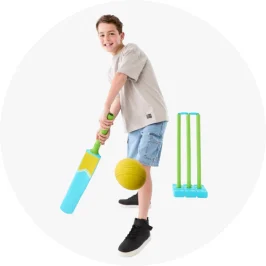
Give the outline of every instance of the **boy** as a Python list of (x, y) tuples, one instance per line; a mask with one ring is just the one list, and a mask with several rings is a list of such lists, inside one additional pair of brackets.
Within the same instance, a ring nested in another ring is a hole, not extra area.
[[(150, 232), (153, 228), (149, 225), (148, 210), (150, 205), (152, 192), (151, 167), (158, 167), (162, 148), (163, 138), (168, 119), (167, 111), (163, 97), (159, 87), (151, 64), (145, 53), (135, 44), (131, 43), (124, 45), (123, 42), (125, 34), (122, 30), (123, 25), (117, 17), (112, 15), (104, 15), (96, 22), (96, 27), (101, 44), (104, 50), (112, 54), (112, 64), (109, 71), (109, 79), (111, 87), (105, 101), (103, 111), (99, 120), (101, 126), (97, 133), (97, 137), (103, 145), (110, 135), (110, 127), (113, 125), (113, 121), (109, 121), (106, 117), (109, 112), (113, 113), (116, 118), (121, 110), (125, 130), (128, 134), (127, 152), (127, 156), (138, 160), (143, 166), (146, 172), (146, 182), (139, 190), (137, 194), (126, 200), (120, 200), (119, 203), (127, 205), (135, 204), (139, 206), (138, 218), (135, 218), (134, 223), (129, 233), (120, 245), (118, 249), (121, 255), (130, 256), (137, 254), (147, 243), (150, 239)], [(101, 135), (100, 130), (101, 129), (109, 129), (108, 135)]]

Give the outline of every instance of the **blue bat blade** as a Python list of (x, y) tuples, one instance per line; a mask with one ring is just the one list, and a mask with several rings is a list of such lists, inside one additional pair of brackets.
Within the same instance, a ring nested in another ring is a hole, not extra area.
[(73, 179), (65, 197), (60, 207), (61, 210), (66, 213), (69, 214), (73, 213), (80, 199), (91, 179), (92, 178), (88, 175), (87, 171), (78, 171)]
[(66, 213), (69, 214), (73, 213), (78, 203), (91, 179), (91, 178), (94, 173), (95, 169), (96, 169), (101, 157), (99, 154), (95, 154), (93, 153), (88, 149), (84, 155), (79, 166), (77, 171), (71, 183), (63, 201), (60, 207), (61, 210)]

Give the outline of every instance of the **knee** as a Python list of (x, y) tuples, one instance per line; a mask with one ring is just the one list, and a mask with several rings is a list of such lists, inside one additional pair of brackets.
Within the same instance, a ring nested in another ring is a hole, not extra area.
[(142, 163), (142, 165), (145, 170), (147, 177), (147, 178), (151, 176), (150, 175), (151, 166), (143, 165)]

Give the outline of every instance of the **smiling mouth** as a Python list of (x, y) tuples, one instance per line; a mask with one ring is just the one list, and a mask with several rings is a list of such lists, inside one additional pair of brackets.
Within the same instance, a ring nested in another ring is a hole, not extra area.
[(105, 47), (110, 47), (114, 44), (112, 43), (108, 44), (104, 44)]

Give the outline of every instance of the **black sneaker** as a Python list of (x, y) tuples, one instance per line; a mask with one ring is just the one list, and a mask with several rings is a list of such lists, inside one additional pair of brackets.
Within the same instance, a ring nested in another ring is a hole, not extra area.
[[(118, 201), (122, 206), (127, 207), (138, 207), (138, 193), (136, 193), (136, 194), (132, 196), (127, 199), (121, 199)], [(151, 203), (150, 206), (151, 208)]]
[(137, 207), (138, 205), (138, 193), (132, 196), (127, 199), (121, 199), (120, 198), (119, 203), (122, 205), (126, 207)]
[(135, 218), (134, 223), (130, 231), (124, 240), (120, 245), (118, 249), (120, 255), (125, 256), (133, 256), (140, 252), (147, 244), (150, 240), (151, 239), (150, 232), (151, 231), (153, 227), (152, 228), (149, 224), (149, 220)]

